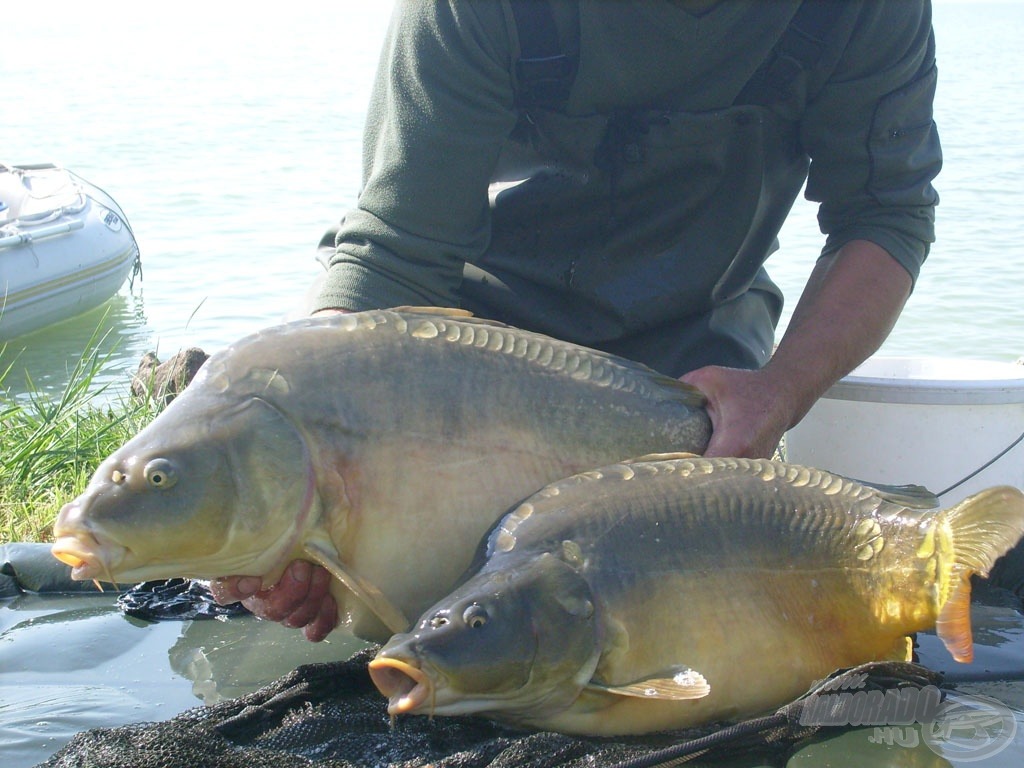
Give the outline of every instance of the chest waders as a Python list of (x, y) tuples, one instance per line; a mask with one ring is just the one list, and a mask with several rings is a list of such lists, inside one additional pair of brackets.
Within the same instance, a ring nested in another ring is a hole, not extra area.
[(522, 52), (514, 67), (521, 123), (505, 148), (491, 186), (492, 241), (477, 263), (466, 265), (460, 296), (464, 307), (478, 314), (622, 355), (674, 376), (707, 364), (754, 368), (764, 364), (771, 353), (783, 298), (761, 265), (777, 247), (777, 235), (805, 180), (809, 161), (797, 141), (797, 123), (771, 107), (788, 98), (794, 78), (817, 63), (841, 4), (830, 0), (804, 0), (777, 46), (728, 108), (707, 112), (685, 112), (662, 108), (632, 108), (605, 114), (571, 115), (565, 111), (576, 73), (579, 47), (578, 15), (573, 30), (558, 30), (549, 1), (510, 0)]

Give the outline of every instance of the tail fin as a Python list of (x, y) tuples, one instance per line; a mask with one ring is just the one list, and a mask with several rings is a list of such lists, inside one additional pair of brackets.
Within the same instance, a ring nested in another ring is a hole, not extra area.
[(1018, 543), (1024, 535), (1024, 492), (1010, 486), (1000, 486), (985, 490), (964, 500), (943, 514), (951, 529), (954, 560), (948, 583), (943, 586), (944, 599), (936, 624), (937, 634), (956, 661), (968, 663), (973, 659), (973, 651), (970, 618), (970, 576), (975, 573), (985, 577), (995, 561)]

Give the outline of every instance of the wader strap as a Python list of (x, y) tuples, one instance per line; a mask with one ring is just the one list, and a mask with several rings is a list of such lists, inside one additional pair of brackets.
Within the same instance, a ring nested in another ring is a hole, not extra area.
[[(537, 107), (559, 111), (565, 108), (577, 70), (578, 56), (567, 53), (561, 43), (549, 0), (509, 0), (517, 28), (521, 55), (515, 65), (518, 90), (516, 97), (517, 106), (526, 110)], [(842, 0), (803, 0), (779, 43), (741, 91), (734, 104), (769, 104), (785, 100), (789, 95), (789, 87), (800, 72), (814, 66), (825, 49), (828, 35), (843, 6)]]
[(843, 3), (839, 0), (803, 0), (779, 42), (748, 82), (735, 101), (734, 105), (758, 104), (766, 105), (786, 100), (790, 95), (790, 86), (800, 72), (811, 69), (818, 61), (825, 49), (829, 34), (842, 9)]
[(517, 106), (524, 109), (541, 108), (556, 110), (564, 109), (577, 71), (577, 56), (569, 54), (561, 43), (549, 0), (509, 0), (517, 28), (521, 55), (515, 65), (518, 88), (516, 99)]

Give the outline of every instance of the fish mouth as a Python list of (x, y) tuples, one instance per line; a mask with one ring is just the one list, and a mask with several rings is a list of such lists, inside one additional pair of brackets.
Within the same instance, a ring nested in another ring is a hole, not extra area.
[[(73, 535), (58, 536), (51, 548), (51, 553), (54, 557), (72, 568), (71, 578), (76, 581), (100, 579), (114, 583), (110, 564), (121, 557), (112, 557), (111, 547), (102, 545), (96, 538), (87, 533), (78, 533)], [(119, 548), (123, 554), (124, 548)]]
[(429, 678), (418, 666), (400, 659), (385, 657), (377, 657), (370, 662), (368, 666), (370, 677), (375, 686), (388, 700), (388, 714), (395, 715), (411, 713), (423, 707), (433, 697), (433, 686)]

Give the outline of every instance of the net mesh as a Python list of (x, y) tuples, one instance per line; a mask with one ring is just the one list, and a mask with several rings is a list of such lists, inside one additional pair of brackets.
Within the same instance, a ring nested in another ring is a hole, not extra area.
[(632, 738), (582, 738), (544, 732), (523, 732), (477, 717), (407, 717), (392, 723), (383, 697), (374, 689), (366, 667), (374, 652), (371, 648), (344, 662), (306, 665), (251, 694), (210, 707), (195, 707), (167, 721), (98, 729), (81, 733), (38, 768), (130, 768), (345, 768), (434, 766), (438, 768), (534, 768), (614, 766), (620, 768), (674, 765), (694, 759), (718, 761), (727, 756), (760, 751), (759, 760), (784, 753), (822, 727), (801, 724), (801, 714), (808, 704), (841, 688), (843, 679), (855, 680), (858, 689), (935, 685), (939, 676), (915, 664), (877, 663), (837, 673), (773, 715), (722, 728), (712, 726), (699, 731), (671, 732)]

